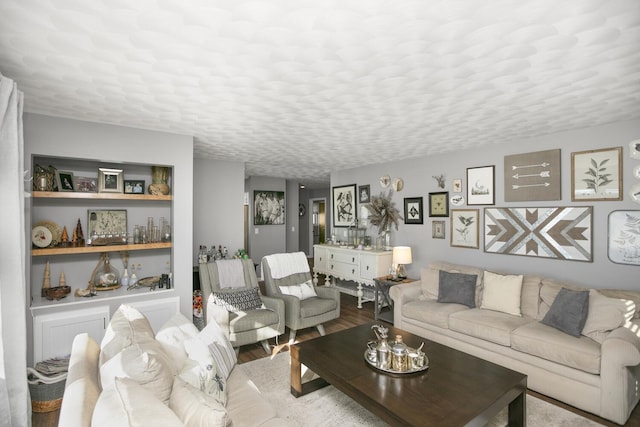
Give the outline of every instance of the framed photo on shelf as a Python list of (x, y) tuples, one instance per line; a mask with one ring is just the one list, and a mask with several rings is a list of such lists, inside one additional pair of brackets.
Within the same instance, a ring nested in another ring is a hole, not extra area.
[(450, 243), (451, 247), (479, 248), (479, 209), (451, 209), (450, 229)]
[(369, 203), (370, 201), (370, 185), (362, 185), (358, 187), (358, 203)]
[(280, 225), (285, 224), (285, 191), (274, 191), (254, 190), (254, 225)]
[(58, 191), (63, 192), (74, 192), (73, 172), (55, 170), (55, 175)]
[(73, 177), (74, 187), (76, 192), (97, 192), (97, 178), (83, 177)]
[(417, 197), (415, 198), (404, 198), (404, 224), (423, 224), (423, 197)]
[(448, 192), (433, 192), (429, 194), (429, 217), (449, 217), (449, 201)]
[(105, 193), (124, 193), (123, 169), (119, 169), (99, 168), (98, 175), (98, 192)]
[(351, 185), (338, 186), (332, 187), (333, 217), (333, 226), (338, 227), (348, 227), (352, 225), (357, 216), (356, 189), (356, 184), (349, 184)]
[(571, 201), (607, 201), (622, 200), (623, 196), (622, 161), (622, 147), (615, 147), (605, 149), (593, 150), (571, 153)]
[(495, 166), (488, 166), (467, 168), (467, 205), (495, 205)]
[(127, 194), (144, 194), (145, 185), (145, 181), (143, 180), (125, 180), (124, 183), (124, 193)]
[(621, 264), (640, 265), (640, 241), (637, 237), (640, 233), (640, 210), (617, 210), (611, 212), (608, 217), (608, 256), (611, 261), (615, 263)]
[(443, 220), (435, 220), (433, 221), (432, 222), (432, 238), (437, 239), (445, 239), (445, 221)]

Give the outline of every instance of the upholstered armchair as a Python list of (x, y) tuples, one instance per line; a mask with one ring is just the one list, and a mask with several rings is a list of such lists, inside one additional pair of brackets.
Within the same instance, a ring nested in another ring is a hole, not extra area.
[(260, 291), (254, 265), (251, 259), (220, 260), (199, 264), (200, 285), (203, 295), (203, 301), (204, 317), (207, 323), (214, 319), (227, 334), (231, 343), (237, 352), (240, 346), (260, 342), (267, 353), (271, 353), (268, 342), (268, 338), (277, 337), (285, 331), (285, 306), (282, 300), (262, 295)]
[(321, 335), (325, 335), (323, 323), (340, 317), (340, 293), (338, 289), (324, 286), (317, 286), (313, 283), (306, 255), (302, 252), (269, 255), (264, 257), (261, 264), (265, 287), (265, 292), (268, 296), (283, 300), (285, 305), (285, 324), (290, 330), (289, 343), (294, 342), (297, 330), (315, 326)]

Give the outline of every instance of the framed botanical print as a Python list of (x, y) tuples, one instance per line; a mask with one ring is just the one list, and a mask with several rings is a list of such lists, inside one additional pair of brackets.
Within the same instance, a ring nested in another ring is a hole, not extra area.
[(356, 188), (356, 184), (350, 184), (352, 185), (337, 186), (332, 188), (333, 214), (333, 227), (348, 227), (353, 224), (357, 216)]
[(618, 210), (610, 213), (608, 217), (608, 257), (612, 262), (621, 264), (640, 265), (640, 239), (636, 238), (640, 235), (640, 210)]
[(467, 205), (495, 205), (495, 166), (488, 166), (467, 168)]
[(450, 230), (450, 245), (454, 247), (479, 248), (479, 209), (451, 209)]
[(622, 175), (622, 147), (614, 147), (605, 149), (577, 152), (573, 152), (571, 157), (572, 201), (609, 201), (622, 200)]
[(435, 239), (445, 239), (445, 221), (441, 220), (435, 220), (433, 221), (432, 222), (432, 238)]
[(423, 224), (423, 197), (417, 197), (415, 198), (404, 198), (404, 220), (405, 224)]
[(429, 217), (449, 217), (449, 201), (448, 192), (434, 192), (429, 194)]

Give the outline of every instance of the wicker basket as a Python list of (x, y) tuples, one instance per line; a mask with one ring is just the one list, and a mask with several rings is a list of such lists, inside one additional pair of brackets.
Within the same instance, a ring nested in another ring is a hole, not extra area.
[(29, 389), (31, 397), (32, 409), (33, 412), (50, 412), (60, 409), (64, 392), (66, 381), (66, 377), (56, 382), (49, 384), (29, 382)]

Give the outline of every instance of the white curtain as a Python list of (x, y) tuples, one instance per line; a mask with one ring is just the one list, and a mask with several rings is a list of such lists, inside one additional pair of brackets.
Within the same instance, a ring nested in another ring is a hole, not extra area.
[(26, 354), (27, 350), (26, 319), (25, 241), (26, 233), (25, 228), (23, 154), (23, 126), (22, 122), (23, 96), (13, 81), (0, 74), (0, 194), (2, 194), (2, 204), (0, 218), (0, 362), (0, 426), (27, 426), (31, 424), (31, 409), (26, 374)]

